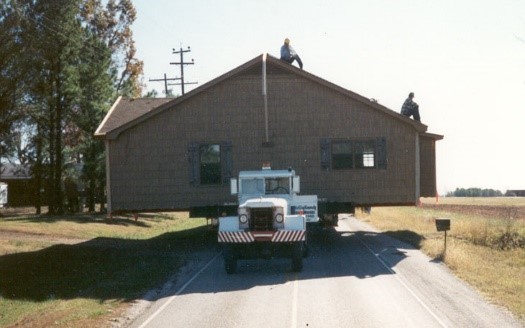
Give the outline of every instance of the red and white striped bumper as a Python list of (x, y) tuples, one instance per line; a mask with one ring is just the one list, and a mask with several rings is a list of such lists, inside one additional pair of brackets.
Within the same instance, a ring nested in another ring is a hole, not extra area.
[(218, 240), (219, 242), (228, 243), (250, 243), (255, 241), (254, 237), (249, 233), (245, 232), (223, 232), (219, 231), (218, 234)]
[(222, 243), (247, 243), (267, 241), (268, 242), (288, 242), (305, 241), (305, 230), (281, 230), (279, 231), (266, 231), (248, 232), (240, 231), (232, 232), (228, 232), (218, 231), (218, 241)]
[(287, 242), (304, 241), (305, 239), (305, 230), (283, 230), (275, 232), (275, 233), (272, 238), (272, 242)]

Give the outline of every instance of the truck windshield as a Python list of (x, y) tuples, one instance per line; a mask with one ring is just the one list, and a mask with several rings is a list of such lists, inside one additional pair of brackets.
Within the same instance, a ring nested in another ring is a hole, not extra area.
[(265, 181), (265, 194), (289, 194), (289, 189), (290, 185), (289, 178), (285, 177), (281, 178), (266, 178)]
[(252, 178), (254, 179), (242, 179), (241, 182), (241, 193), (244, 194), (263, 194), (264, 192), (264, 180), (262, 179)]

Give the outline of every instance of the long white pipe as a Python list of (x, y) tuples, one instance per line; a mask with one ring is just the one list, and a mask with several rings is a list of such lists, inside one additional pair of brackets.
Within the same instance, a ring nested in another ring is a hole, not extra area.
[(267, 54), (265, 53), (263, 54), (262, 63), (262, 92), (264, 104), (265, 126), (265, 142), (269, 142), (269, 133), (268, 112), (267, 91), (266, 66), (266, 62)]
[(106, 200), (107, 204), (106, 206), (107, 212), (110, 216), (112, 213), (112, 203), (111, 182), (111, 171), (110, 150), (111, 140), (106, 139), (105, 141), (106, 169)]
[(415, 147), (415, 198), (416, 204), (418, 204), (421, 193), (421, 162), (420, 141), (420, 137), (418, 132), (416, 130)]

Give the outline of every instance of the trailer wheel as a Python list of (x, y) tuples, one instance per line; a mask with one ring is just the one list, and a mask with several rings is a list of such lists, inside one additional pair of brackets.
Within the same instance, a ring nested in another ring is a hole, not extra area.
[(304, 258), (308, 257), (309, 253), (309, 247), (307, 242), (305, 242), (307, 241), (303, 242), (303, 246), (302, 255)]
[(292, 255), (292, 270), (295, 272), (299, 272), (302, 270), (303, 264), (303, 242), (297, 242), (293, 244)]
[(338, 214), (333, 214), (332, 217), (332, 225), (334, 226), (338, 226)]
[(223, 250), (223, 257), (225, 266), (225, 270), (227, 274), (233, 274), (236, 272), (237, 268), (237, 256), (236, 256), (234, 248), (231, 246), (225, 246)]

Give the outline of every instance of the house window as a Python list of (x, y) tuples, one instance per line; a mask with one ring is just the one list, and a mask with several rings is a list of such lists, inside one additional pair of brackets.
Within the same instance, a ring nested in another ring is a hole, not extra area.
[(232, 174), (232, 143), (228, 141), (213, 143), (193, 142), (188, 145), (187, 154), (189, 165), (189, 172), (190, 184), (194, 186), (203, 185), (209, 186), (216, 185), (223, 185), (228, 184)]
[(375, 141), (367, 141), (365, 142), (358, 142), (354, 143), (354, 150), (355, 164), (356, 162), (355, 168), (375, 168)]
[(375, 141), (359, 141), (347, 140), (345, 141), (334, 141), (332, 144), (332, 169), (350, 169), (373, 168), (375, 167)]
[(382, 169), (386, 169), (386, 138), (379, 138), (370, 140), (357, 140), (321, 139), (321, 165), (322, 169), (327, 170), (366, 169), (372, 169), (377, 168)]
[(350, 169), (354, 168), (354, 159), (352, 143), (347, 141), (343, 141), (339, 142), (334, 142), (332, 145), (332, 169)]
[(202, 145), (199, 147), (200, 161), (200, 184), (205, 185), (216, 185), (221, 183), (221, 148), (219, 144), (215, 144), (211, 145)]
[(363, 153), (363, 167), (375, 167), (375, 163), (374, 159), (375, 155), (374, 152), (366, 152), (368, 153)]

